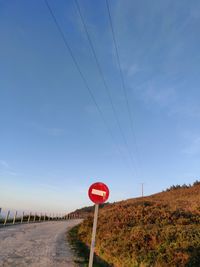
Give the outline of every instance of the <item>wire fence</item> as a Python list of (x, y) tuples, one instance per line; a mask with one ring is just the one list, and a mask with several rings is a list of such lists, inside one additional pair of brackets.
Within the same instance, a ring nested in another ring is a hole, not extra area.
[(53, 221), (68, 220), (81, 218), (80, 217), (78, 213), (71, 213), (67, 214), (55, 213), (36, 212), (11, 210), (0, 208), (0, 227), (17, 224), (30, 223), (39, 223), (49, 221)]

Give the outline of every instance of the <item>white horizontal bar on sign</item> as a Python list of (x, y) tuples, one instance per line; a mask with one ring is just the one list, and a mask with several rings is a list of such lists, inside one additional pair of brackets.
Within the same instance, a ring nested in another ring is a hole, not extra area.
[(101, 190), (93, 189), (92, 190), (92, 194), (104, 197), (106, 194), (106, 192)]

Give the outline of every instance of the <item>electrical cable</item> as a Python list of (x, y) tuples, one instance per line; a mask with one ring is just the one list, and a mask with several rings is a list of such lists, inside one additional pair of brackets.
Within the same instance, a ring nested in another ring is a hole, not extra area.
[(134, 131), (134, 129), (133, 125), (134, 125), (132, 116), (131, 111), (130, 104), (129, 104), (127, 92), (124, 79), (122, 70), (120, 60), (117, 43), (115, 35), (115, 33), (112, 20), (110, 9), (109, 5), (108, 0), (106, 0), (106, 4), (109, 20), (110, 27), (111, 29), (112, 37), (115, 49), (118, 65), (119, 70), (120, 74), (121, 83), (124, 95), (127, 108), (129, 118), (131, 129), (132, 134), (135, 146), (136, 152), (139, 159), (139, 154), (137, 146), (135, 139), (136, 139)]
[(102, 69), (100, 64), (92, 41), (86, 24), (79, 5), (78, 0), (75, 0), (76, 7), (77, 9), (86, 34), (90, 47), (96, 63), (99, 74), (101, 78), (106, 92), (108, 96), (109, 101), (114, 115), (116, 121), (121, 135), (126, 147), (129, 154), (131, 160), (134, 165), (134, 161), (130, 150), (124, 133), (121, 126), (114, 104), (112, 100), (112, 96), (111, 95), (110, 90), (105, 79)]
[(124, 158), (120, 148), (119, 147), (116, 143), (113, 135), (112, 132), (109, 127), (101, 109), (97, 102), (95, 97), (84, 75), (80, 67), (79, 66), (78, 62), (75, 57), (69, 44), (66, 39), (64, 34), (61, 28), (53, 11), (48, 2), (48, 0), (44, 0), (45, 3), (55, 24), (59, 33), (60, 33), (62, 39), (73, 61), (76, 68), (82, 79), (84, 84), (87, 89), (89, 94), (97, 109), (109, 134), (110, 134), (112, 140), (119, 154)]

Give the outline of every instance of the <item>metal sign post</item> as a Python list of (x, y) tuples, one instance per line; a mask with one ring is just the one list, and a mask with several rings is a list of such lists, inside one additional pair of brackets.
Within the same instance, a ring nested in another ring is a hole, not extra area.
[(92, 267), (93, 265), (93, 260), (94, 254), (95, 244), (96, 232), (97, 224), (98, 214), (99, 204), (95, 204), (95, 208), (94, 219), (93, 224), (92, 237), (90, 251), (89, 263), (89, 267)]

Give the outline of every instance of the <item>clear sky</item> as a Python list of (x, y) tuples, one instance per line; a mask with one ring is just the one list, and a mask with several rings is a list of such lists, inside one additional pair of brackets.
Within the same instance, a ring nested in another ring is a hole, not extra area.
[[(114, 108), (113, 109), (98, 69), (74, 0), (48, 1), (71, 49), (78, 65), (88, 84), (102, 115), (101, 116), (79, 73), (48, 9), (44, 0), (30, 1), (23, 0), (15, 1), (0, 1), (0, 206), (16, 209), (27, 209), (39, 211), (69, 211), (90, 204), (87, 195), (88, 186), (95, 181), (105, 182), (110, 188), (110, 202), (141, 195), (141, 183), (144, 182), (144, 191), (146, 195), (160, 191), (173, 184), (191, 183), (200, 176), (200, 1), (188, 1), (108, 0), (109, 4), (124, 82), (123, 88), (110, 25), (107, 6), (105, 0), (79, 0), (79, 5), (101, 68)], [(124, 89), (127, 94), (130, 114), (124, 92)]]

